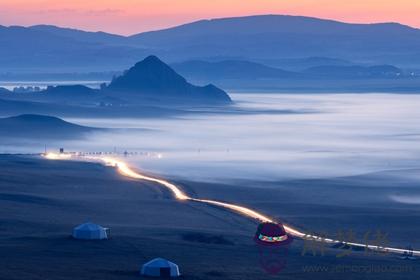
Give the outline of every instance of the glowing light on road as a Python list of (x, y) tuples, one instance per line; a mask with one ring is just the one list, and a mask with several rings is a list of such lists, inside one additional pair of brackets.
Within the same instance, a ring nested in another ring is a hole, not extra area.
[(111, 158), (100, 158), (92, 157), (92, 159), (98, 160), (98, 159), (102, 161), (106, 164), (115, 166), (119, 172), (121, 174), (130, 178), (144, 180), (154, 182), (162, 185), (169, 189), (174, 195), (177, 199), (182, 200), (187, 200), (191, 198), (187, 196), (187, 195), (180, 190), (177, 186), (165, 180), (151, 177), (140, 174), (134, 171), (130, 168), (127, 165), (127, 164), (121, 161)]
[(72, 155), (71, 154), (59, 153), (53, 153), (49, 152), (49, 153), (44, 154), (44, 157), (51, 160), (66, 160), (71, 159)]
[[(106, 165), (116, 167), (118, 172), (122, 175), (130, 178), (149, 181), (152, 182), (157, 183), (169, 189), (173, 194), (176, 199), (184, 201), (191, 201), (203, 203), (220, 207), (234, 211), (246, 217), (251, 218), (260, 222), (276, 222), (276, 221), (256, 211), (246, 207), (230, 203), (213, 200), (193, 198), (184, 193), (179, 187), (165, 180), (143, 175), (133, 170), (124, 162), (117, 159), (106, 157), (100, 157), (84, 156), (80, 159), (84, 159), (103, 162)], [(386, 247), (350, 242), (323, 237), (315, 235), (307, 234), (287, 225), (283, 225), (285, 230), (287, 233), (299, 238), (332, 244), (344, 244), (355, 247), (366, 248), (375, 251), (396, 253), (401, 254), (408, 253), (408, 249), (403, 249), (390, 247)], [(71, 155), (62, 156), (63, 154), (46, 153), (45, 158), (54, 160), (58, 159), (72, 159)], [(413, 255), (420, 256), (420, 251), (416, 250), (409, 250)]]
[(229, 209), (239, 213), (243, 215), (254, 219), (259, 221), (260, 222), (273, 222), (273, 220), (268, 217), (261, 214), (255, 211), (245, 207), (229, 203), (227, 203), (211, 200), (202, 199), (188, 198), (191, 200), (204, 203), (221, 207)]

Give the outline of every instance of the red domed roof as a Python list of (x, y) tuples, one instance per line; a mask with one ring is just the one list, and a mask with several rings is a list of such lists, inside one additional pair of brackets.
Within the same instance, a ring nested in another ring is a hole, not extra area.
[(258, 227), (258, 228), (255, 235), (254, 240), (257, 244), (266, 245), (283, 245), (288, 244), (291, 242), (291, 238), (287, 233), (281, 223), (261, 223)]

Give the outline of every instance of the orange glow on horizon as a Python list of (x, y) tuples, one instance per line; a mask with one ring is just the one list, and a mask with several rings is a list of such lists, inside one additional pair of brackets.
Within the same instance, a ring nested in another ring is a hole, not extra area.
[(132, 34), (144, 31), (159, 29), (201, 19), (239, 16), (261, 14), (284, 14), (309, 16), (332, 19), (348, 22), (364, 23), (381, 22), (398, 22), (420, 28), (420, 19), (418, 15), (420, 11), (420, 0), (401, 0), (397, 2), (389, 0), (356, 0), (352, 1), (318, 0), (225, 0), (202, 1), (182, 0), (103, 0), (84, 1), (80, 0), (66, 1), (38, 0), (17, 0), (13, 1), (0, 0), (0, 25), (20, 25), (51, 24), (94, 31), (100, 30), (120, 34)]

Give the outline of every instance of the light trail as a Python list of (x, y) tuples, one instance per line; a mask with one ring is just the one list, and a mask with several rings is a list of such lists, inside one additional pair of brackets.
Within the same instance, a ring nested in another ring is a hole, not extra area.
[[(161, 185), (170, 190), (176, 199), (183, 201), (192, 201), (212, 205), (231, 210), (238, 213), (243, 216), (256, 220), (259, 222), (276, 222), (275, 220), (256, 211), (249, 208), (231, 203), (222, 202), (213, 200), (194, 198), (187, 195), (178, 187), (176, 185), (165, 180), (143, 175), (133, 170), (124, 162), (120, 160), (108, 157), (81, 156), (77, 156), (77, 158), (93, 161), (98, 161), (110, 166), (114, 166), (121, 175), (131, 178), (153, 182)], [(288, 225), (283, 224), (284, 228), (288, 234), (307, 240), (322, 242), (330, 244), (339, 244), (368, 249), (374, 251), (396, 253), (398, 254), (411, 253), (416, 256), (420, 256), (420, 250), (412, 250), (389, 247), (385, 247), (374, 245), (343, 241), (305, 233)], [(47, 153), (43, 157), (53, 160), (65, 160), (72, 159), (72, 155), (68, 154), (63, 154)]]
[(103, 161), (107, 165), (111, 165), (116, 167), (120, 174), (131, 178), (149, 181), (157, 183), (162, 185), (169, 189), (174, 195), (177, 199), (182, 200), (192, 200), (183, 192), (175, 185), (167, 181), (143, 175), (136, 172), (129, 168), (126, 163), (115, 159), (106, 157), (102, 158), (94, 157), (84, 157), (84, 158)]
[(50, 152), (43, 155), (43, 156), (48, 159), (53, 160), (60, 160), (71, 159), (72, 157), (72, 155), (71, 154), (59, 153), (52, 153)]

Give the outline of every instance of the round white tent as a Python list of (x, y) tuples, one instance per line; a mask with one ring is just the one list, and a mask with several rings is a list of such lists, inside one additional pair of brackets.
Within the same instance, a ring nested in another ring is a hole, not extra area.
[(176, 277), (180, 276), (179, 268), (176, 264), (162, 258), (156, 258), (144, 264), (141, 269), (141, 275), (147, 276), (158, 277)]
[(98, 240), (107, 239), (108, 237), (107, 233), (107, 229), (99, 225), (91, 223), (84, 223), (74, 228), (72, 234), (73, 238), (78, 239), (94, 240)]

